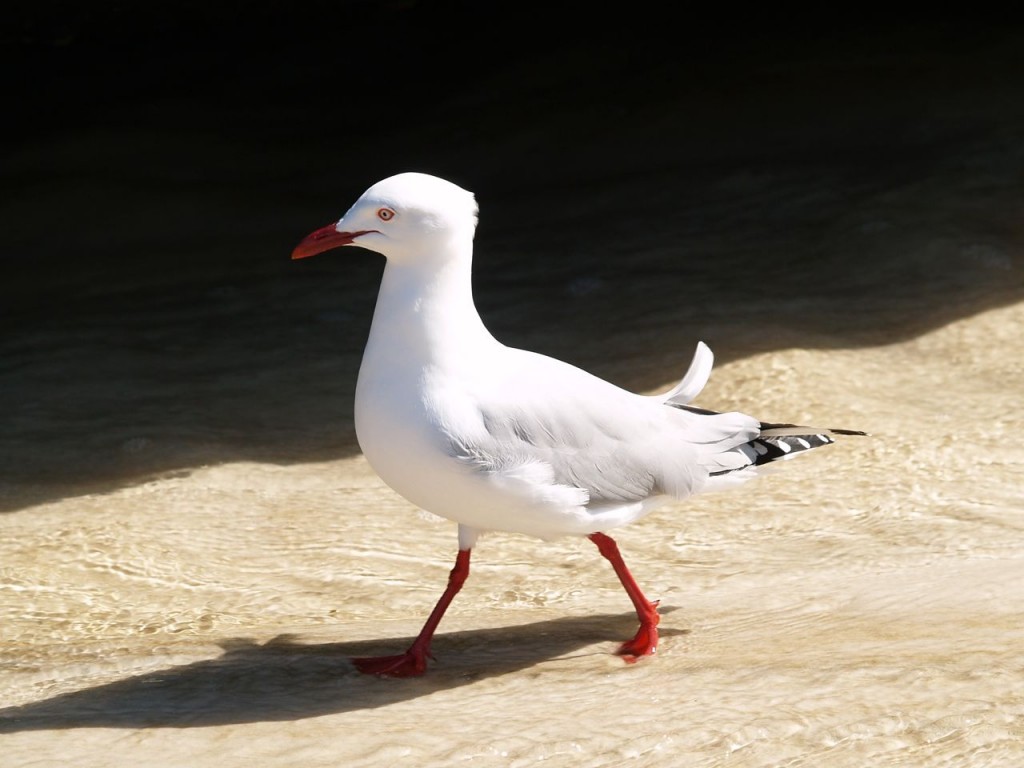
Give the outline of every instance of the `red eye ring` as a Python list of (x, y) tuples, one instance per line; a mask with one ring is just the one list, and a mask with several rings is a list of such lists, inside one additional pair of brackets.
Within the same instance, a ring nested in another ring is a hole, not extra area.
[(383, 221), (388, 221), (394, 218), (395, 214), (395, 211), (389, 208), (384, 207), (379, 209), (377, 212), (377, 217)]

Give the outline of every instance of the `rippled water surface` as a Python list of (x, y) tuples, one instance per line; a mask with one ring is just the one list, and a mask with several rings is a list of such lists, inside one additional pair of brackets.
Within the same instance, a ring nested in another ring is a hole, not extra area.
[[(356, 675), (347, 658), (404, 649), (440, 593), (456, 549), (454, 525), (418, 512), (382, 485), (354, 448), (349, 400), (376, 283), (366, 253), (339, 267), (255, 266), (256, 278), (239, 278), (240, 256), (213, 271), (166, 275), (155, 299), (151, 283), (131, 277), (71, 324), (25, 314), (4, 348), (3, 382), (18, 404), (2, 440), (9, 457), (0, 490), (0, 765), (116, 765), (273, 766), (367, 765), (1024, 766), (1024, 517), (1021, 500), (1024, 294), (1019, 186), (1024, 159), (1021, 109), (985, 90), (970, 109), (935, 100), (942, 121), (914, 123), (941, 152), (924, 164), (864, 160), (834, 135), (828, 161), (784, 167), (729, 147), (722, 169), (701, 170), (700, 194), (671, 186), (680, 172), (636, 156), (645, 173), (614, 176), (563, 203), (573, 176), (532, 196), (482, 199), (483, 211), (545, 209), (542, 230), (494, 232), (477, 253), (482, 312), (501, 336), (569, 358), (618, 382), (649, 391), (674, 383), (698, 338), (710, 340), (721, 360), (699, 404), (780, 419), (870, 431), (815, 452), (738, 490), (671, 505), (615, 535), (647, 595), (662, 600), (662, 641), (657, 657), (627, 666), (612, 651), (634, 631), (635, 616), (614, 575), (589, 542), (488, 535), (474, 550), (473, 573), (441, 625), (429, 674), (416, 680), (382, 680)], [(574, 233), (599, 230), (614, 209), (631, 222), (603, 252), (591, 241), (573, 250)], [(683, 223), (671, 241), (642, 215), (642, 196)], [(547, 250), (559, 263), (516, 261), (523, 251)], [(1003, 123), (975, 117), (974, 109), (1009, 110)], [(291, 210), (296, 238), (317, 225)], [(18, 161), (30, 169), (40, 158), (27, 150)]]
[[(801, 372), (764, 405), (773, 413), (800, 410), (807, 399), (829, 401), (836, 418), (870, 428), (873, 438), (844, 441), (739, 491), (668, 508), (620, 533), (619, 540), (636, 574), (665, 608), (660, 655), (629, 667), (610, 653), (634, 628), (628, 604), (609, 570), (587, 541), (540, 542), (497, 534), (481, 541), (471, 579), (445, 619), (429, 677), (413, 681), (368, 680), (352, 672), (347, 656), (402, 648), (434, 601), (455, 546), (452, 525), (422, 517), (383, 488), (360, 458), (290, 466), (242, 463), (211, 467), (106, 493), (63, 499), (3, 516), (3, 668), (0, 728), (9, 764), (32, 764), (32, 754), (56, 749), (79, 765), (108, 765), (144, 752), (155, 763), (220, 754), (215, 762), (279, 764), (492, 758), (493, 762), (615, 765), (629, 757), (653, 764), (668, 755), (694, 765), (843, 764), (1011, 765), (1024, 756), (1024, 622), (1024, 529), (1017, 500), (1023, 452), (1005, 437), (1021, 428), (1020, 415), (988, 413), (1015, 396), (1021, 362), (1001, 355), (998, 340), (1015, 335), (1024, 315), (1019, 306), (965, 320), (907, 344), (838, 353), (790, 350), (725, 366), (714, 378), (717, 398), (761, 399), (741, 394), (765, 369)], [(918, 373), (939, 375), (977, 337), (991, 342), (971, 352), (979, 376), (950, 391), (920, 391), (896, 401), (887, 372), (914, 358)], [(943, 409), (951, 400), (973, 415), (969, 420)]]

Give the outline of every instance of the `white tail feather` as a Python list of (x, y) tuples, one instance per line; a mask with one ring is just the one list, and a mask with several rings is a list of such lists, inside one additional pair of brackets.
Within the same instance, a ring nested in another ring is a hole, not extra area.
[(702, 341), (697, 344), (694, 356), (686, 373), (680, 382), (671, 390), (663, 395), (655, 396), (667, 405), (684, 405), (692, 401), (702, 391), (708, 380), (713, 366), (714, 356), (709, 347)]

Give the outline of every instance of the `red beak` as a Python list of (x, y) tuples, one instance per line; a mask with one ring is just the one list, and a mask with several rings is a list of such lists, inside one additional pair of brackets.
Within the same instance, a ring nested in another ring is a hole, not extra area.
[(374, 230), (350, 232), (337, 232), (334, 224), (330, 224), (311, 233), (301, 240), (294, 249), (291, 256), (292, 260), (309, 257), (334, 248), (352, 244), (357, 237), (366, 234)]

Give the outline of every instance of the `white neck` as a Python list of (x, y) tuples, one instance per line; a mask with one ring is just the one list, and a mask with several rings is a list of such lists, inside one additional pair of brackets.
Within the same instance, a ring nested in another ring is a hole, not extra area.
[(474, 305), (471, 284), (472, 260), (472, 238), (458, 238), (445, 243), (445, 255), (442, 261), (430, 256), (389, 259), (383, 275), (363, 365), (385, 365), (389, 368), (405, 364), (456, 367), (473, 359), (475, 353), (497, 343), (483, 324)]

